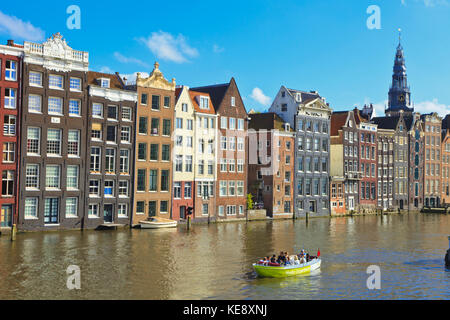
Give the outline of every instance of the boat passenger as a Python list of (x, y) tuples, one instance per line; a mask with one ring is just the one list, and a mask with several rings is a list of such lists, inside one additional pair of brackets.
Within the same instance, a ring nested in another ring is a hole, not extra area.
[(310, 260), (310, 258), (309, 253), (306, 253), (306, 262), (309, 262)]
[(285, 254), (285, 265), (290, 265), (291, 263), (290, 258), (288, 254), (288, 252), (283, 253)]
[(274, 254), (270, 260), (271, 263), (276, 263), (277, 262), (276, 259), (276, 255)]

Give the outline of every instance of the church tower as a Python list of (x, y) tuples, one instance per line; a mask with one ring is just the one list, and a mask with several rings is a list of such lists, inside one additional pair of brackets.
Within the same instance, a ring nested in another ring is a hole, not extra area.
[(389, 96), (388, 107), (385, 111), (387, 116), (393, 116), (397, 115), (402, 111), (406, 114), (411, 114), (414, 112), (414, 108), (411, 105), (411, 94), (409, 86), (408, 86), (406, 70), (405, 61), (403, 50), (401, 43), (401, 37), (399, 34), (399, 44), (397, 48), (393, 71), (392, 82), (389, 92)]

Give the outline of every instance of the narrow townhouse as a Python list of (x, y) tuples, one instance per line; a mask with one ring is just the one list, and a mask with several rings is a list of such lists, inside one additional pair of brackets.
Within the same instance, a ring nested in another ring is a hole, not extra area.
[(378, 126), (377, 137), (378, 135), (377, 159), (378, 161), (378, 175), (377, 198), (377, 210), (393, 210), (393, 200), (394, 196), (393, 192), (394, 176), (394, 140), (395, 130), (391, 129), (386, 129)]
[(3, 131), (0, 135), (0, 140), (2, 155), (0, 166), (0, 171), (2, 175), (2, 191), (0, 201), (1, 210), (0, 213), (0, 228), (9, 228), (17, 222), (18, 207), (18, 180), (20, 156), (19, 150), (20, 128), (19, 113), (22, 106), (22, 97), (21, 93), (22, 85), (21, 80), (23, 52), (23, 46), (14, 44), (14, 40), (9, 40), (7, 45), (0, 45), (0, 118), (3, 122)]
[(442, 190), (441, 197), (443, 205), (448, 206), (450, 205), (450, 113), (442, 120), (442, 130), (441, 149), (442, 159), (441, 163), (442, 171), (441, 182)]
[[(248, 115), (234, 78), (232, 78), (229, 83), (200, 87), (192, 88), (192, 91), (206, 93), (210, 96), (213, 106), (218, 117), (218, 137), (216, 143), (217, 161), (216, 200), (216, 219), (221, 220), (241, 220), (246, 218), (247, 212), (247, 187), (246, 183), (247, 179), (247, 141)], [(201, 166), (200, 161), (197, 165)]]
[(424, 130), (422, 121), (418, 113), (414, 113), (411, 126), (408, 132), (409, 144), (409, 180), (408, 184), (409, 196), (409, 209), (411, 210), (418, 211), (422, 209), (424, 204), (423, 198), (424, 192), (423, 186), (424, 176)]
[(23, 89), (23, 106), (21, 114), (20, 153), (19, 203), (18, 230), (37, 230), (78, 229), (82, 228), (83, 204), (86, 197), (85, 175), (86, 163), (86, 148), (84, 144), (86, 140), (87, 114), (87, 76), (89, 61), (89, 53), (72, 49), (58, 32), (42, 44), (28, 42), (24, 42)]
[(376, 213), (377, 197), (377, 190), (376, 192), (377, 184), (377, 125), (369, 122), (368, 118), (363, 117), (362, 113), (355, 107), (354, 113), (356, 122), (357, 123), (360, 135), (359, 142), (360, 150), (359, 154), (360, 164), (359, 170), (361, 174), (359, 197), (359, 211), (362, 213)]
[(257, 204), (262, 204), (266, 212), (267, 216), (274, 218), (292, 218), (294, 210), (294, 199), (295, 149), (295, 132), (289, 123), (285, 123), (276, 113), (254, 113), (250, 115), (249, 130), (249, 144), (258, 145), (257, 161), (249, 161), (248, 176), (248, 190), (253, 196), (253, 201)]
[(159, 69), (159, 64), (155, 63), (154, 68), (149, 77), (143, 77), (138, 72), (136, 82), (136, 89), (138, 96), (135, 174), (134, 203), (133, 209), (132, 226), (138, 226), (139, 222), (145, 220), (149, 217), (157, 216), (165, 218), (171, 218), (172, 186), (172, 153), (173, 143), (172, 136), (174, 128), (173, 124), (174, 120), (175, 92), (176, 87), (175, 78), (169, 83)]
[(360, 191), (361, 173), (359, 169), (360, 158), (359, 149), (359, 132), (358, 125), (355, 118), (355, 112), (353, 111), (347, 111), (333, 112), (331, 116), (330, 147), (330, 153), (332, 161), (330, 174), (333, 180), (340, 178), (344, 178), (344, 194), (346, 213), (360, 212)]
[(441, 203), (441, 188), (440, 184), (441, 180), (441, 160), (442, 118), (436, 113), (420, 115), (423, 122), (424, 130), (424, 207), (439, 207)]
[(332, 111), (326, 100), (315, 91), (308, 92), (286, 88), (282, 85), (268, 111), (276, 113), (296, 131), (295, 154), (295, 166), (296, 170), (294, 178), (294, 217), (305, 217), (307, 213), (313, 216), (323, 216), (330, 215), (330, 197), (329, 190), (330, 182), (329, 178), (330, 168), (330, 120)]
[(191, 100), (188, 86), (176, 87), (175, 121), (174, 138), (173, 166), (172, 170), (173, 174), (173, 190), (172, 213), (172, 219), (177, 220), (186, 219), (187, 209), (194, 206), (194, 168), (195, 158), (194, 139), (195, 135), (194, 118), (194, 109)]
[(3, 131), (0, 135), (0, 141), (2, 153), (2, 160), (0, 164), (0, 171), (2, 175), (2, 192), (0, 200), (1, 211), (0, 212), (0, 235), (2, 228), (10, 228), (17, 222), (18, 207), (18, 182), (20, 151), (19, 153), (20, 121), (19, 114), (22, 107), (22, 85), (21, 78), (22, 72), (23, 46), (16, 45), (13, 40), (9, 40), (6, 45), (0, 45), (0, 118), (3, 122)]
[(134, 188), (135, 139), (136, 135), (135, 127), (137, 95), (136, 91), (126, 90), (123, 81), (118, 74), (109, 74), (89, 71), (88, 76), (88, 103), (86, 107), (88, 124), (86, 128), (86, 176), (82, 178), (86, 180), (87, 198), (84, 204), (84, 218), (83, 222), (85, 228), (95, 228), (104, 224), (113, 224), (130, 225), (131, 213), (133, 205), (132, 199)]
[(194, 112), (194, 125), (195, 129), (194, 144), (195, 148), (194, 177), (195, 192), (193, 193), (194, 197), (194, 219), (197, 221), (215, 221), (216, 219), (217, 179), (217, 157), (218, 125), (218, 116), (215, 111), (211, 97), (208, 93), (190, 90), (189, 93)]

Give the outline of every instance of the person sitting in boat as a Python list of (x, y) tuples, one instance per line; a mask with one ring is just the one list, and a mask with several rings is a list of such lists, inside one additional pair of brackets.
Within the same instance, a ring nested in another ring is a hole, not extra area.
[(285, 264), (286, 260), (286, 257), (284, 252), (282, 251), (281, 250), (279, 257), (278, 255), (277, 264), (278, 262), (281, 266), (281, 264)]
[(276, 255), (274, 254), (270, 260), (271, 263), (277, 263)]
[(299, 261), (299, 259), (297, 255), (294, 255), (291, 257), (294, 265), (296, 265), (300, 264)]
[(285, 265), (290, 265), (291, 263), (290, 258), (288, 254), (288, 252), (286, 252), (284, 253), (285, 259)]

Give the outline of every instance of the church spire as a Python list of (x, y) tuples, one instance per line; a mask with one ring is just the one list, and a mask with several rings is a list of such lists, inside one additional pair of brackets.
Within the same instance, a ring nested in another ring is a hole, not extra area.
[(403, 48), (401, 44), (401, 29), (399, 29), (399, 43), (397, 47), (394, 64), (393, 70), (392, 83), (389, 92), (389, 97), (388, 108), (386, 111), (386, 115), (394, 115), (398, 114), (400, 110), (406, 112), (411, 113), (415, 110), (411, 106), (410, 93), (410, 89), (408, 85), (405, 60), (404, 55)]

